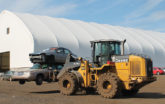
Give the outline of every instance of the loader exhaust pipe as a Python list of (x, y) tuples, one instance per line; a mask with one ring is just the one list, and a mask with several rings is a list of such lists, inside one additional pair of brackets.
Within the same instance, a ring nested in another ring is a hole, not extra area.
[(125, 40), (121, 42), (121, 55), (124, 55), (124, 45), (126, 41), (126, 39), (123, 39)]

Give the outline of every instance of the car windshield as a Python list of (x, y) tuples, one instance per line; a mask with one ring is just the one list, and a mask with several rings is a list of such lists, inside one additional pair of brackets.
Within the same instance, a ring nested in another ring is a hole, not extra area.
[(41, 65), (39, 64), (35, 64), (30, 68), (33, 69), (40, 69), (41, 67)]
[(42, 52), (46, 53), (47, 52), (56, 52), (54, 51), (58, 48), (46, 48), (48, 49), (44, 49)]
[(165, 70), (165, 68), (160, 68), (163, 70)]
[(46, 52), (50, 50), (49, 47), (48, 49), (45, 49), (41, 52)]
[(43, 66), (42, 64), (42, 69), (47, 69), (48, 67), (48, 65), (44, 64)]

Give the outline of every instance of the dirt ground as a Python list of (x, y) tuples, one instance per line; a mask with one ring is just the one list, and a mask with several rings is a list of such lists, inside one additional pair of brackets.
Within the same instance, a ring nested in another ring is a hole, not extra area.
[(37, 86), (34, 82), (29, 82), (24, 85), (19, 85), (18, 82), (12, 82), (4, 81), (0, 81), (0, 104), (102, 104), (100, 103), (107, 104), (165, 104), (165, 75), (160, 75), (162, 76), (157, 76), (158, 80), (142, 88), (136, 96), (130, 97), (125, 97), (113, 99), (106, 99), (97, 94), (89, 95), (85, 95), (79, 94), (71, 96), (65, 96), (61, 95), (58, 89), (58, 85), (55, 83), (50, 83), (52, 84), (45, 83), (41, 86)]

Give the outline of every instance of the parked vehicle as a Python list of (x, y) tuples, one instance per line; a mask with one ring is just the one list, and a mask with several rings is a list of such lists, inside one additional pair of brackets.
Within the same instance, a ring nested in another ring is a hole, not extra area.
[(61, 47), (54, 47), (46, 49), (39, 53), (33, 53), (29, 54), (30, 59), (32, 63), (36, 63), (47, 64), (59, 64), (57, 65), (61, 64), (64, 64), (66, 59), (67, 55), (70, 54), (75, 57), (78, 57), (68, 49)]
[[(34, 82), (38, 85), (40, 85), (44, 82), (42, 81), (47, 81), (49, 82), (53, 80), (51, 80), (53, 76), (53, 74), (59, 73), (58, 72), (62, 67), (63, 66), (59, 67), (61, 66), (55, 66), (49, 67), (46, 65), (35, 64), (30, 68), (24, 68), (13, 71), (9, 71), (6, 73), (5, 74), (3, 77), (4, 80), (19, 81), (20, 84), (25, 84), (26, 81), (36, 81)], [(54, 69), (56, 70), (53, 70)]]
[[(78, 61), (78, 59), (73, 56), (74, 55), (68, 54), (64, 65), (65, 66), (61, 65), (51, 65), (35, 63), (31, 68), (24, 68), (18, 69), (14, 71), (10, 71), (6, 72), (3, 76), (3, 80), (18, 81), (19, 81), (20, 84), (25, 84), (26, 81), (36, 81), (34, 82), (38, 85), (40, 85), (44, 82), (43, 81), (51, 82), (55, 81), (54, 82), (58, 81), (57, 78), (58, 73), (64, 68), (64, 69), (69, 68), (73, 68), (69, 66), (74, 66), (74, 67), (78, 66), (79, 68), (80, 64)], [(65, 72), (64, 70), (63, 72)]]
[(159, 67), (153, 67), (153, 74), (155, 75), (159, 75), (164, 74), (164, 71)]
[(161, 67), (161, 68), (164, 72), (165, 74), (165, 67)]

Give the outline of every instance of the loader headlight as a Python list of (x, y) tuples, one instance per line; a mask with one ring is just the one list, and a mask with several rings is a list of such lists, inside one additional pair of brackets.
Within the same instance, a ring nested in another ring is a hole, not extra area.
[(131, 80), (136, 80), (136, 78), (132, 77)]

